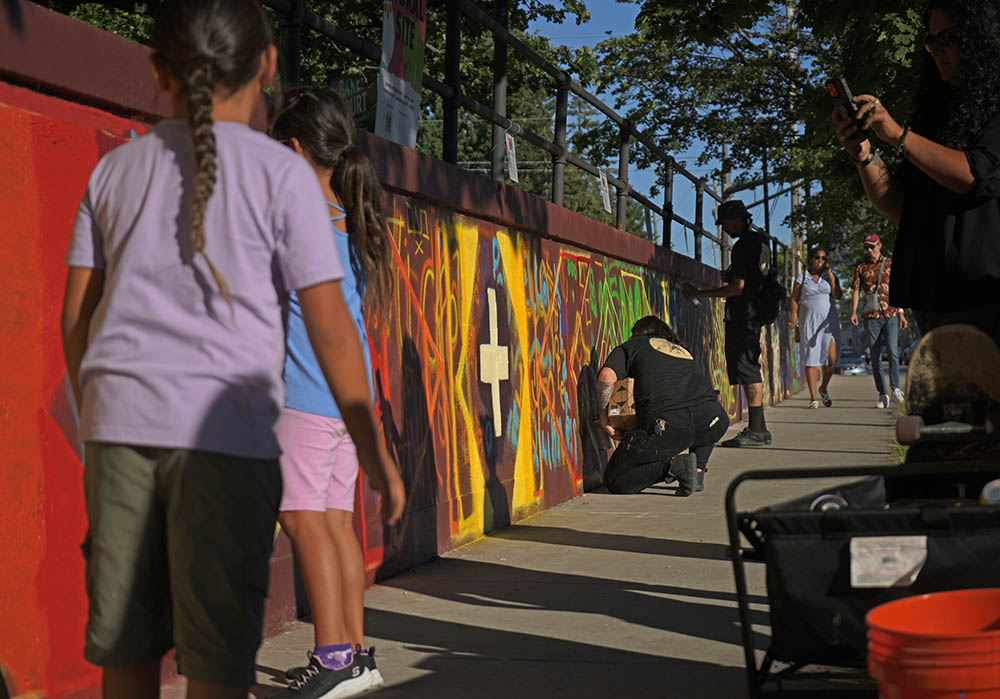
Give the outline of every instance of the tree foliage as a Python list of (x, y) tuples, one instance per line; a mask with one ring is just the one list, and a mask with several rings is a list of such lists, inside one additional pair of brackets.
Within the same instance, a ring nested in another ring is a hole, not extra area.
[[(917, 74), (913, 65), (922, 32), (920, 14), (909, 0), (844, 0), (835, 3), (823, 0), (643, 0), (634, 33), (606, 40), (597, 47), (600, 63), (598, 87), (615, 96), (616, 102), (639, 126), (657, 134), (666, 148), (675, 152), (688, 149), (696, 140), (707, 144), (699, 159), (700, 165), (722, 161), (722, 143), (730, 144), (728, 163), (736, 181), (760, 178), (763, 158), (768, 157), (770, 173), (780, 173), (785, 181), (813, 180), (812, 194), (787, 223), (804, 225), (809, 243), (841, 248), (845, 236), (854, 244), (863, 232), (877, 232), (892, 242), (896, 230), (869, 206), (853, 164), (838, 146), (831, 122), (832, 107), (823, 85), (826, 77), (845, 76), (855, 94), (876, 94), (901, 123), (908, 118)], [(640, 147), (635, 157), (642, 166), (654, 162)], [(600, 148), (601, 140), (595, 138), (592, 147)]]

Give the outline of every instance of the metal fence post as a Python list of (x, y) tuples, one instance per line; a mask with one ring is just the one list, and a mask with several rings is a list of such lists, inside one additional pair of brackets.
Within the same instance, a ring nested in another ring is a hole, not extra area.
[(784, 278), (786, 286), (791, 290), (792, 284), (795, 280), (791, 280), (789, 274), (791, 257), (789, 248), (785, 247), (784, 250)]
[(661, 241), (661, 245), (669, 249), (672, 245), (671, 238), (671, 233), (673, 214), (673, 200), (674, 161), (671, 157), (667, 163), (664, 187), (663, 214), (663, 231)]
[(458, 160), (458, 96), (461, 90), (460, 77), (461, 42), (461, 12), (459, 4), (460, 0), (447, 0), (445, 63), (445, 83), (453, 91), (452, 95), (443, 99), (443, 111), (442, 158), (446, 163), (456, 164)]
[(695, 219), (694, 244), (694, 259), (698, 261), (702, 261), (702, 244), (703, 222), (703, 207), (705, 183), (704, 178), (699, 178), (696, 184), (696, 204)]
[[(720, 267), (724, 270), (728, 269), (730, 265), (730, 252), (732, 244), (730, 236), (722, 226), (717, 223), (717, 231), (720, 241)], [(721, 176), (719, 193), (724, 200), (729, 198), (726, 194), (727, 189), (732, 185), (728, 143), (724, 142), (722, 147), (723, 149), (723, 170)]]
[(619, 138), (619, 157), (618, 178), (623, 184), (618, 187), (616, 211), (616, 227), (621, 230), (625, 230), (629, 187), (628, 182), (628, 172), (631, 126), (630, 120), (626, 119), (621, 123)]
[[(494, 35), (493, 42), (494, 50), (493, 73), (493, 110), (498, 114), (506, 117), (508, 56), (508, 46), (500, 37)], [(498, 181), (504, 181), (504, 161), (506, 146), (504, 129), (498, 125), (492, 124), (491, 178)], [(507, 30), (509, 22), (509, 0), (495, 0), (495, 19)]]
[(765, 149), (762, 159), (763, 183), (764, 229), (769, 238), (771, 233), (770, 228), (770, 206), (768, 188), (768, 161)]
[(302, 23), (305, 11), (305, 0), (292, 0), (288, 14), (279, 17), (280, 71), (282, 87), (289, 88), (301, 83), (301, 43)]
[(564, 72), (562, 78), (557, 85), (554, 133), (554, 144), (560, 148), (560, 153), (552, 158), (553, 163), (552, 200), (554, 204), (562, 206), (564, 201), (564, 192), (565, 170), (567, 159), (567, 119), (570, 77)]

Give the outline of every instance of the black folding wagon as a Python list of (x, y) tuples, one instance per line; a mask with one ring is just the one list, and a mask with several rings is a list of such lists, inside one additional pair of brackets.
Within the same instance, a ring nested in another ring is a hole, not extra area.
[[(1000, 587), (1000, 506), (978, 504), (979, 494), (986, 483), (1000, 477), (1000, 462), (962, 461), (870, 467), (812, 468), (749, 471), (740, 475), (728, 486), (725, 504), (750, 698), (756, 699), (770, 689), (784, 690), (809, 666), (865, 669), (867, 638), (864, 617), (871, 608), (896, 599), (938, 591), (984, 587)], [(749, 512), (737, 512), (735, 497), (739, 487), (750, 480), (853, 478), (857, 479), (776, 505)], [(758, 665), (744, 565), (760, 561), (765, 567), (771, 638), (762, 661)]]

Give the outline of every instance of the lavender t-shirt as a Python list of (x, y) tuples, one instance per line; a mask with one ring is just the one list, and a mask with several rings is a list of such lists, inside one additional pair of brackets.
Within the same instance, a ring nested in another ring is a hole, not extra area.
[(105, 269), (104, 291), (89, 328), (89, 343), (81, 367), (82, 398), (81, 440), (176, 448), (195, 448), (254, 458), (274, 458), (280, 453), (273, 429), (283, 403), (284, 334), (281, 303), (285, 292), (344, 277), (343, 270), (329, 227), (326, 202), (312, 168), (295, 152), (240, 123), (215, 123), (217, 181), (205, 215), (206, 252), (228, 285), (233, 309), (227, 305), (203, 257), (192, 251), (189, 210), (196, 170), (187, 122), (167, 119), (145, 135), (110, 152), (96, 166), (79, 209), (66, 262), (70, 266)]

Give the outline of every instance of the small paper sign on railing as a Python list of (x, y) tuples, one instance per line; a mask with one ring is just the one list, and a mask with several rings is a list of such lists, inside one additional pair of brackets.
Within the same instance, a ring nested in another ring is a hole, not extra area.
[(509, 133), (505, 133), (506, 152), (506, 156), (508, 168), (508, 176), (510, 180), (516, 183), (519, 182), (518, 175), (516, 157), (516, 148), (513, 136)]
[(604, 210), (608, 213), (612, 213), (609, 190), (609, 187), (606, 175), (603, 171), (599, 171), (601, 188), (601, 192)]

